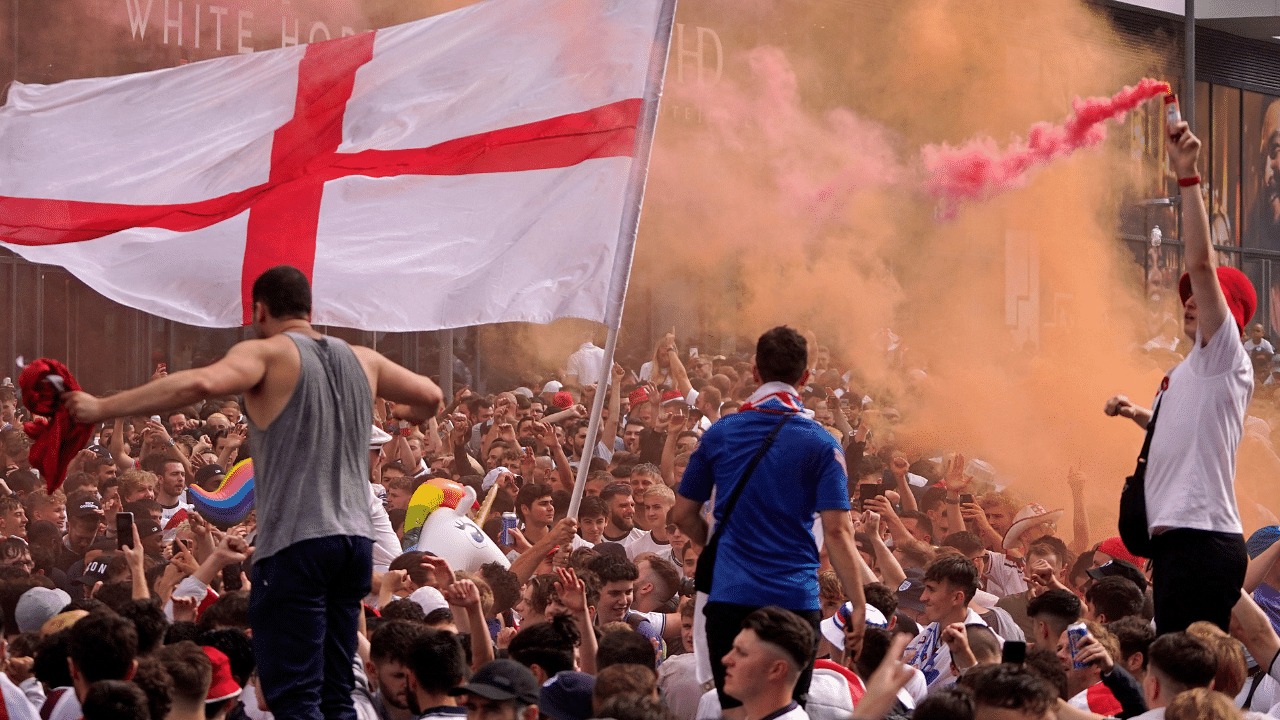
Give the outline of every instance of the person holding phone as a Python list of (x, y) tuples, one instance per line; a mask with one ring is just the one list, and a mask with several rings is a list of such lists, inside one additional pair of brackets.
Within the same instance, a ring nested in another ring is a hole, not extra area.
[[(295, 267), (277, 266), (262, 273), (252, 285), (252, 319), (257, 338), (236, 343), (218, 363), (161, 376), (139, 387), (102, 399), (83, 392), (67, 392), (60, 398), (75, 421), (93, 423), (116, 417), (146, 416), (211, 398), (243, 395), (254, 456), (258, 533), (253, 557), (249, 613), (261, 690), (276, 716), (355, 719), (352, 667), (362, 598), (370, 592), (374, 530), (370, 510), (372, 496), (368, 446), (375, 396), (396, 402), (391, 415), (419, 425), (435, 415), (443, 400), (441, 390), (429, 379), (405, 369), (372, 350), (319, 333), (311, 326), (311, 287), (307, 276)], [(239, 406), (228, 402), (221, 409), (233, 423), (240, 419)]]

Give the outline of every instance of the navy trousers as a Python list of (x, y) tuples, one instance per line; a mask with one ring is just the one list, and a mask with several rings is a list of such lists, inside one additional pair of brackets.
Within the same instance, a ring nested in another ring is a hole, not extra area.
[(280, 720), (357, 719), (352, 698), (354, 684), (353, 663), (356, 659), (358, 622), (362, 609), (361, 600), (370, 592), (372, 568), (372, 539), (348, 536), (330, 536), (296, 543), (253, 565), (249, 612), (255, 656), (262, 692), (273, 715)]

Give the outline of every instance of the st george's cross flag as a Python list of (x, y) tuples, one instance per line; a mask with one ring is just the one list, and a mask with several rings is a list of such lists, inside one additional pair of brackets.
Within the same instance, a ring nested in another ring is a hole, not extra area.
[(654, 116), (664, 68), (674, 0), (488, 0), (450, 13), (357, 36), (119, 77), (74, 80), (46, 86), (14, 83), (0, 114), (0, 242), (30, 261), (63, 266), (98, 292), (120, 303), (187, 324), (232, 327), (250, 321), (249, 289), (259, 273), (278, 264), (296, 265), (313, 280), (313, 323), (389, 331), (429, 330), (503, 321), (548, 322), (561, 316), (605, 320), (610, 287), (626, 281)]

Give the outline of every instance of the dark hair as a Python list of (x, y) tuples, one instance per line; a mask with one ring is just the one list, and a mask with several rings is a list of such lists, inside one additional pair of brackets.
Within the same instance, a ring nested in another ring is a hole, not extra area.
[(201, 631), (206, 631), (224, 627), (236, 628), (240, 630), (247, 630), (251, 627), (248, 616), (249, 600), (249, 593), (244, 591), (237, 591), (224, 593), (200, 614), (198, 626)]
[(623, 558), (616, 557), (609, 555), (600, 555), (591, 561), (590, 568), (597, 576), (602, 587), (610, 582), (623, 581), (636, 581), (639, 576), (638, 570), (632, 562)]
[(92, 612), (71, 626), (68, 641), (68, 655), (75, 663), (86, 682), (110, 679), (125, 679), (131, 669), (138, 650), (138, 636), (132, 622), (111, 612)]
[(1028, 617), (1034, 619), (1038, 618), (1047, 623), (1056, 637), (1064, 631), (1066, 626), (1079, 620), (1082, 615), (1082, 606), (1078, 597), (1069, 591), (1058, 589), (1051, 589), (1028, 601), (1027, 610)]
[(599, 639), (597, 653), (597, 673), (610, 665), (623, 664), (634, 664), (652, 668), (656, 666), (656, 653), (652, 643), (648, 638), (632, 629), (605, 632)]
[(228, 658), (231, 674), (234, 680), (243, 687), (247, 682), (256, 666), (256, 662), (253, 653), (252, 642), (242, 630), (230, 628), (219, 629), (202, 632), (197, 639), (198, 645), (212, 647), (222, 652)]
[(904, 510), (898, 514), (902, 520), (913, 519), (917, 521), (917, 527), (923, 531), (932, 540), (934, 530), (932, 520), (923, 512), (916, 510)]
[[(607, 504), (616, 496), (632, 496), (633, 492), (632, 487), (627, 483), (612, 483), (602, 489), (599, 498)], [(630, 469), (627, 470), (626, 476), (630, 476)]]
[(182, 461), (170, 454), (157, 452), (149, 454), (140, 461), (139, 466), (142, 470), (150, 472), (159, 476), (163, 474), (165, 465), (172, 463), (182, 464)]
[(578, 518), (580, 519), (592, 517), (603, 517), (607, 519), (610, 517), (610, 511), (607, 503), (600, 496), (586, 496), (582, 498), (579, 509)]
[(940, 547), (949, 547), (954, 548), (966, 556), (985, 550), (985, 545), (979, 537), (974, 533), (962, 530), (962, 531), (953, 532), (946, 536), (940, 544)]
[(890, 587), (878, 582), (873, 582), (864, 585), (864, 595), (866, 603), (881, 611), (885, 618), (892, 618), (897, 611), (898, 603), (896, 594)]
[(1036, 648), (1027, 650), (1024, 666), (1039, 677), (1057, 692), (1059, 699), (1070, 700), (1067, 672), (1056, 652), (1050, 648)]
[(146, 655), (152, 653), (160, 647), (164, 639), (169, 623), (159, 602), (154, 599), (130, 599), (118, 604), (117, 613), (133, 622), (138, 640), (138, 655)]
[(131, 681), (144, 691), (148, 699), (151, 717), (155, 720), (161, 720), (167, 716), (171, 707), (171, 701), (174, 690), (174, 683), (173, 679), (159, 660), (153, 657), (143, 657), (139, 662)]
[(992, 629), (985, 624), (965, 624), (965, 631), (971, 650), (980, 663), (985, 662), (997, 662), (1001, 659), (1002, 641), (996, 635)]
[(101, 680), (90, 685), (82, 704), (82, 715), (85, 720), (151, 720), (149, 701), (146, 694), (134, 683), (121, 680)]
[(449, 631), (428, 629), (420, 634), (412, 644), (411, 654), (406, 665), (409, 670), (413, 672), (419, 685), (429, 692), (439, 694), (445, 693), (462, 684), (469, 674), (465, 658), (465, 650), (457, 635)]
[(187, 621), (177, 621), (170, 624), (165, 635), (165, 644), (174, 644), (186, 640), (194, 641), (199, 636), (200, 630), (195, 622)]
[(1217, 656), (1205, 643), (1185, 632), (1175, 632), (1159, 636), (1150, 645), (1148, 651), (1148, 671), (1155, 670), (1174, 685), (1172, 694), (1196, 687), (1207, 687), (1214, 679), (1217, 672)]
[(1070, 568), (1075, 561), (1074, 555), (1062, 539), (1052, 535), (1045, 535), (1030, 544), (1027, 554), (1043, 554), (1051, 552), (1058, 560), (1059, 564), (1065, 568)]
[(1094, 616), (1103, 615), (1108, 622), (1139, 615), (1145, 598), (1139, 587), (1127, 578), (1116, 576), (1110, 576), (1093, 583), (1086, 592), (1086, 601), (1093, 606)]
[(527, 604), (531, 606), (531, 610), (537, 614), (543, 614), (555, 595), (554, 585), (558, 580), (558, 576), (550, 574), (532, 576), (528, 582), (530, 589), (530, 598)]
[(940, 688), (929, 693), (920, 703), (912, 713), (912, 717), (925, 718), (932, 720), (972, 720), (975, 716), (975, 707), (972, 694), (967, 688), (954, 686)]
[(878, 668), (890, 646), (894, 632), (884, 628), (868, 626), (865, 630), (861, 650), (858, 655), (854, 669), (860, 677), (866, 680)]
[(924, 581), (929, 582), (945, 582), (953, 588), (963, 590), (965, 603), (971, 602), (979, 586), (979, 578), (977, 569), (973, 562), (961, 556), (945, 556), (932, 561), (925, 570)]
[(389, 570), (406, 570), (409, 578), (417, 585), (421, 586), (429, 584), (431, 579), (431, 572), (422, 566), (422, 560), (426, 553), (414, 550), (403, 553), (392, 560), (388, 567)]
[(426, 631), (421, 624), (402, 620), (391, 620), (384, 623), (373, 632), (370, 641), (370, 659), (376, 664), (392, 661), (397, 661), (407, 665), (416, 642)]
[(67, 661), (69, 630), (64, 629), (40, 639), (34, 652), (33, 673), (40, 682), (49, 688), (68, 687), (73, 684)]
[[(599, 703), (598, 710), (593, 713), (593, 717), (610, 718), (614, 720), (675, 720), (675, 716), (666, 704), (648, 695), (643, 695), (632, 692), (622, 692), (615, 694)], [(602, 685), (597, 682), (596, 688)], [(595, 699), (593, 690), (593, 704)], [(610, 678), (606, 678), (606, 684)]]
[(425, 615), (423, 623), (430, 628), (437, 629), (441, 626), (456, 622), (451, 608), (445, 607), (434, 609)]
[(1130, 616), (1106, 624), (1106, 628), (1116, 637), (1120, 647), (1121, 660), (1126, 661), (1137, 652), (1143, 653), (1144, 663), (1150, 646), (1155, 637), (1155, 633), (1149, 623), (1138, 617)]
[(1023, 711), (1027, 715), (1044, 716), (1057, 698), (1055, 690), (1039, 676), (1022, 666), (1010, 664), (980, 665), (967, 672), (957, 683), (969, 689), (974, 697), (975, 708), (982, 706)]
[(751, 630), (763, 641), (782, 649), (794, 664), (797, 671), (801, 671), (812, 665), (815, 641), (812, 626), (790, 611), (774, 606), (768, 606), (752, 612), (742, 623), (742, 629)]
[(932, 510), (937, 510), (945, 501), (947, 490), (942, 487), (934, 485), (926, 489), (919, 499), (918, 508), (920, 512), (926, 513)]
[(860, 479), (867, 476), (874, 475), (879, 476), (885, 468), (884, 462), (880, 458), (875, 455), (864, 455), (860, 461), (854, 466), (853, 471), (850, 475), (850, 480), (856, 482)]
[(794, 385), (802, 378), (808, 367), (807, 341), (800, 333), (786, 326), (778, 326), (766, 332), (758, 339), (756, 349), (756, 366), (762, 382), (779, 381)]
[(212, 663), (207, 654), (192, 641), (183, 641), (178, 643), (164, 646), (154, 656), (161, 662), (174, 681), (174, 700), (182, 700), (187, 705), (204, 704), (212, 679)]
[(381, 610), (381, 617), (385, 620), (398, 620), (411, 622), (424, 625), (426, 615), (422, 606), (415, 602), (406, 598), (399, 598), (388, 603)]
[(489, 586), (493, 594), (492, 614), (503, 614), (512, 608), (520, 599), (521, 583), (519, 577), (501, 564), (495, 561), (481, 565), (477, 573)]
[(312, 306), (311, 289), (308, 279), (299, 269), (286, 265), (280, 265), (269, 269), (259, 275), (252, 286), (251, 297), (253, 303), (261, 302), (265, 305), (269, 315), (275, 319), (306, 318), (310, 315)]
[(551, 486), (540, 484), (530, 483), (521, 487), (516, 497), (516, 512), (518, 519), (523, 522), (527, 522), (522, 510), (524, 506), (531, 506), (543, 497), (552, 496), (553, 492)]
[(538, 664), (549, 678), (562, 671), (574, 669), (574, 647), (580, 642), (580, 636), (572, 619), (564, 615), (552, 616), (549, 621), (537, 623), (521, 629), (511, 640), (508, 649), (509, 657), (528, 667)]

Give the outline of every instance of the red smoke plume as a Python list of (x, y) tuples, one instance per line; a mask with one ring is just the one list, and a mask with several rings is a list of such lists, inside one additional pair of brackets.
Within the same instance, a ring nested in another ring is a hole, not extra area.
[(1125, 114), (1147, 100), (1171, 90), (1167, 83), (1145, 77), (1137, 86), (1127, 86), (1112, 97), (1077, 98), (1073, 103), (1074, 115), (1059, 126), (1043, 122), (1031, 126), (1026, 142), (1018, 139), (1002, 152), (991, 137), (975, 138), (963, 146), (954, 148), (946, 144), (925, 146), (921, 152), (928, 178), (925, 189), (942, 201), (942, 214), (948, 217), (953, 216), (960, 202), (987, 198), (1000, 192), (1022, 186), (1031, 170), (1082, 148), (1098, 145), (1106, 136), (1105, 120), (1112, 119), (1122, 122)]

